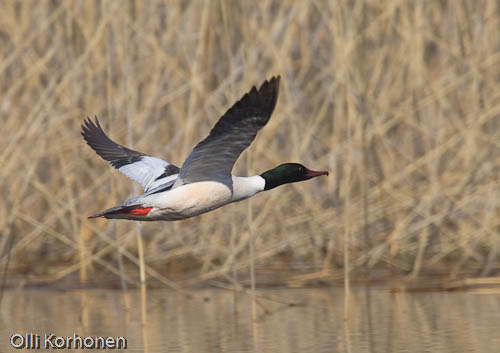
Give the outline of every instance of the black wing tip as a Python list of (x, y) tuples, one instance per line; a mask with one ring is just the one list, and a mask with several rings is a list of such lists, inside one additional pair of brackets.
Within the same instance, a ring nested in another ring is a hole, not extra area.
[(264, 81), (259, 88), (253, 86), (250, 91), (243, 96), (240, 100), (235, 103), (235, 107), (238, 109), (247, 108), (253, 109), (255, 113), (259, 114), (260, 113), (264, 119), (264, 125), (265, 125), (273, 112), (277, 102), (279, 93), (280, 76), (276, 75)]
[(265, 85), (266, 86), (270, 86), (274, 89), (272, 90), (278, 90), (281, 78), (281, 76), (279, 75), (275, 75), (263, 82), (260, 88), (259, 87), (259, 91), (263, 89)]
[(273, 76), (269, 79), (265, 80), (257, 90), (255, 86), (252, 89), (253, 92), (254, 88), (256, 92), (261, 96), (272, 96), (276, 99), (277, 99), (279, 92), (280, 79), (281, 79), (280, 75), (276, 75), (278, 76)]
[(269, 113), (270, 115), (273, 111), (277, 102), (278, 97), (279, 93), (280, 79), (281, 79), (280, 75), (277, 75), (268, 80), (264, 81), (259, 89), (259, 95), (264, 96), (265, 100), (269, 99), (268, 105), (268, 109), (270, 109)]
[(97, 116), (94, 117), (95, 121), (94, 123), (94, 120), (93, 122), (91, 117), (87, 116), (84, 120), (84, 121), (81, 126), (83, 128), (81, 129), (86, 128), (94, 126), (95, 127), (99, 126), (100, 127), (99, 121)]
[(269, 118), (273, 112), (277, 103), (279, 92), (280, 80), (280, 76), (278, 75), (270, 78), (262, 83), (257, 92), (258, 96), (257, 101), (267, 118), (266, 123)]
[(81, 125), (81, 130), (82, 128), (81, 134), (87, 142), (88, 144), (89, 142), (89, 138), (90, 138), (92, 134), (99, 133), (103, 134), (104, 132), (100, 124), (97, 116), (95, 116), (95, 122), (89, 117), (87, 116), (83, 123)]

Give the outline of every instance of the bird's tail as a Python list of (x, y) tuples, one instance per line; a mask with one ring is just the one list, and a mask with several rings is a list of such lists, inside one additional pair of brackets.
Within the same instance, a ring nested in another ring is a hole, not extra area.
[(109, 219), (126, 219), (137, 218), (133, 216), (146, 216), (150, 211), (153, 207), (145, 207), (141, 205), (126, 205), (128, 206), (120, 205), (116, 206), (88, 217), (89, 218), (97, 218), (101, 217)]

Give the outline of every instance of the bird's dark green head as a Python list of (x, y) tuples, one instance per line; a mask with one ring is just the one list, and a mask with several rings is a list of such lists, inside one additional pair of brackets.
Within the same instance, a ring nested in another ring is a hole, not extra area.
[(269, 190), (276, 187), (280, 185), (307, 180), (319, 176), (324, 175), (328, 175), (328, 171), (315, 171), (311, 170), (300, 164), (296, 163), (286, 163), (278, 166), (261, 174), (261, 175), (265, 180), (265, 186), (264, 190)]

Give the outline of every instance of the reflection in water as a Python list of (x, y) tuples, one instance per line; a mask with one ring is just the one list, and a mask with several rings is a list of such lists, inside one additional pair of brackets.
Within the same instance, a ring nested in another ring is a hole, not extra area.
[[(172, 291), (147, 290), (147, 325), (141, 323), (141, 294), (139, 290), (126, 292), (105, 290), (68, 291), (64, 292), (42, 290), (6, 291), (0, 309), (0, 347), (8, 347), (11, 334), (31, 332), (40, 334), (53, 333), (59, 336), (72, 336), (75, 331), (80, 336), (124, 336), (127, 340), (127, 352), (144, 352), (144, 342), (148, 343), (148, 352), (343, 352), (383, 352), (497, 352), (500, 345), (500, 294), (480, 294), (467, 292), (392, 293), (382, 289), (351, 288), (351, 294), (347, 302), (349, 315), (347, 322), (343, 320), (344, 300), (342, 288), (298, 289), (259, 290), (254, 310), (250, 296), (222, 290), (210, 289), (192, 291), (192, 299)], [(253, 310), (256, 317), (252, 321)]]

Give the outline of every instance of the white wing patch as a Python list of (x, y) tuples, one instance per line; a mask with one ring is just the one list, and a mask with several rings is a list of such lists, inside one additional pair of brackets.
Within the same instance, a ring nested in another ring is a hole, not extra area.
[(145, 191), (150, 191), (160, 186), (167, 187), (167, 184), (176, 179), (178, 175), (179, 168), (174, 165), (156, 157), (152, 157), (140, 152), (132, 150), (113, 141), (107, 136), (101, 127), (98, 119), (96, 116), (94, 122), (88, 117), (82, 125), (82, 135), (87, 143), (98, 155), (123, 174), (141, 185)]
[(169, 164), (165, 161), (155, 157), (147, 156), (143, 156), (140, 160), (120, 167), (118, 170), (123, 174), (141, 185), (145, 192), (166, 182), (172, 179), (172, 177), (177, 178), (177, 174), (171, 175), (167, 177), (163, 177), (157, 180), (156, 179), (162, 175)]

